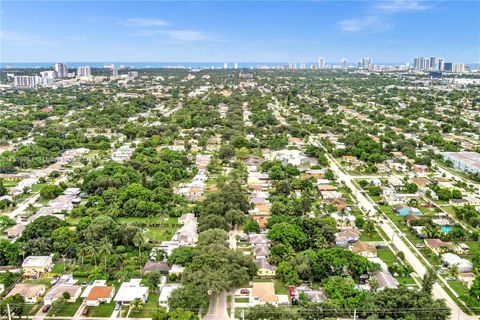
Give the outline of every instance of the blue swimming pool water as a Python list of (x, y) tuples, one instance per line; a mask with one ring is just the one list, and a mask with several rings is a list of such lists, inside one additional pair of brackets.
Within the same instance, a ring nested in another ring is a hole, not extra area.
[(442, 232), (447, 233), (451, 232), (453, 228), (450, 226), (442, 226), (441, 229)]

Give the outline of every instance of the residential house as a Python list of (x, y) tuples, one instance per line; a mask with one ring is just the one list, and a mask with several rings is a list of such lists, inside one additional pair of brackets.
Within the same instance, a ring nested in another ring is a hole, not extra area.
[(422, 219), (418, 216), (413, 214), (409, 214), (407, 215), (406, 215), (404, 219), (407, 225), (407, 226), (411, 226), (414, 221), (417, 221)]
[(315, 290), (311, 289), (308, 285), (304, 284), (301, 285), (295, 288), (297, 293), (297, 297), (302, 293), (306, 295), (309, 299), (312, 302), (317, 303), (325, 301), (327, 298), (325, 294), (322, 289)]
[(378, 286), (378, 291), (382, 291), (386, 288), (398, 289), (398, 281), (387, 271), (378, 271), (380, 272), (375, 272), (372, 276), (372, 278), (377, 280)]
[(327, 199), (327, 204), (332, 205), (336, 208), (337, 211), (344, 211), (347, 207), (347, 202), (345, 199), (341, 198), (335, 198), (333, 199)]
[(162, 274), (168, 275), (171, 268), (166, 261), (147, 261), (144, 266), (141, 273), (145, 274), (153, 272), (159, 272)]
[(475, 280), (476, 276), (476, 274), (472, 272), (468, 272), (464, 273), (460, 273), (458, 277), (458, 280), (462, 282), (469, 290)]
[(257, 276), (262, 277), (274, 278), (275, 276), (275, 272), (276, 268), (270, 264), (267, 258), (259, 258), (255, 260), (255, 262), (258, 268), (257, 275)]
[(368, 243), (361, 241), (359, 241), (355, 243), (350, 248), (352, 252), (368, 258), (376, 257), (377, 255), (377, 250), (375, 246)]
[(101, 303), (110, 303), (112, 300), (115, 293), (115, 287), (111, 286), (96, 286), (91, 289), (89, 294), (86, 299), (86, 305), (89, 306), (97, 306)]
[(53, 255), (48, 256), (29, 256), (23, 261), (22, 265), (23, 271), (25, 276), (40, 276), (45, 273), (50, 272), (53, 266)]
[(336, 245), (344, 247), (346, 247), (350, 244), (359, 241), (360, 235), (360, 230), (358, 229), (351, 228), (349, 229), (345, 229), (342, 231), (336, 234), (336, 240), (335, 238)]
[(267, 244), (257, 244), (253, 246), (253, 250), (255, 258), (258, 259), (263, 258), (267, 258), (269, 254), (269, 245)]
[(459, 272), (463, 273), (470, 272), (473, 270), (473, 264), (468, 260), (461, 258), (457, 255), (452, 253), (446, 253), (441, 255), (442, 262), (450, 268), (454, 267), (452, 266), (457, 266), (459, 270)]
[(427, 247), (431, 249), (435, 254), (440, 254), (453, 249), (453, 244), (450, 242), (445, 242), (439, 239), (425, 239), (424, 241)]
[(160, 288), (160, 293), (158, 301), (160, 307), (164, 307), (168, 311), (169, 308), (168, 301), (172, 292), (182, 287), (182, 285), (180, 284), (165, 284), (167, 285), (162, 285)]
[(279, 301), (278, 297), (275, 293), (274, 282), (253, 282), (251, 295), (250, 296), (250, 302), (252, 305), (256, 305), (269, 303), (273, 305), (277, 306)]
[(25, 299), (25, 303), (31, 304), (36, 303), (39, 301), (41, 296), (45, 293), (46, 287), (45, 285), (41, 284), (27, 284), (19, 283), (21, 284), (16, 284), (6, 297), (8, 297), (13, 296), (18, 294), (24, 298)]
[(82, 290), (80, 286), (75, 284), (72, 284), (68, 282), (64, 283), (60, 283), (60, 279), (59, 282), (49, 290), (43, 299), (45, 305), (50, 305), (57, 300), (63, 297), (66, 292), (71, 297), (66, 302), (75, 302), (80, 295)]
[(4, 231), (9, 239), (15, 239), (19, 237), (23, 232), (25, 230), (26, 226), (24, 223), (19, 223), (17, 224), (4, 230)]
[(145, 302), (148, 298), (149, 293), (149, 289), (141, 284), (141, 279), (132, 279), (128, 282), (123, 282), (120, 287), (113, 301), (123, 304), (129, 304), (136, 299), (140, 299)]

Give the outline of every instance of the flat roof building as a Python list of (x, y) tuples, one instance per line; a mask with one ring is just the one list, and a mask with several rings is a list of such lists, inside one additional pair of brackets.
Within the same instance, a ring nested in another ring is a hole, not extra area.
[(442, 155), (444, 160), (452, 162), (454, 168), (460, 171), (465, 172), (476, 173), (480, 173), (480, 153), (474, 152), (443, 152)]

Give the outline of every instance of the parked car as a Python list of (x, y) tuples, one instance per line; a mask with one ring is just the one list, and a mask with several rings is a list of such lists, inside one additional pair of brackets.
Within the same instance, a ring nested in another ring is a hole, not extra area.
[(51, 306), (52, 305), (45, 305), (42, 310), (43, 313), (47, 313), (49, 310)]
[(82, 316), (84, 316), (88, 315), (89, 311), (89, 308), (87, 307), (85, 308), (84, 308), (82, 312)]
[(117, 302), (114, 309), (115, 309), (115, 311), (121, 310), (120, 309), (120, 303)]
[(423, 244), (416, 244), (416, 248), (425, 248), (425, 245)]
[(54, 285), (59, 279), (59, 277), (57, 276), (53, 276), (52, 280), (50, 282), (51, 285)]
[(249, 294), (250, 292), (248, 289), (244, 288), (240, 290), (240, 293), (243, 294)]

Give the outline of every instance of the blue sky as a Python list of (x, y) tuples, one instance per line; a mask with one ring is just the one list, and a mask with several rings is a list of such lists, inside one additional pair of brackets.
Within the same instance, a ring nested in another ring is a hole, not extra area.
[(323, 55), (328, 62), (337, 62), (344, 57), (352, 63), (365, 56), (371, 56), (374, 62), (411, 62), (413, 56), (428, 56), (445, 57), (449, 62), (480, 62), (480, 1), (438, 1), (434, 2), (397, 0), (391, 1), (260, 1), (255, 2), (225, 1), (196, 2), (178, 1), (112, 1), (57, 1), (53, 2), (41, 1), (26, 2), (3, 0), (0, 9), (0, 58), (2, 62), (103, 61), (110, 61), (247, 62), (311, 62)]

